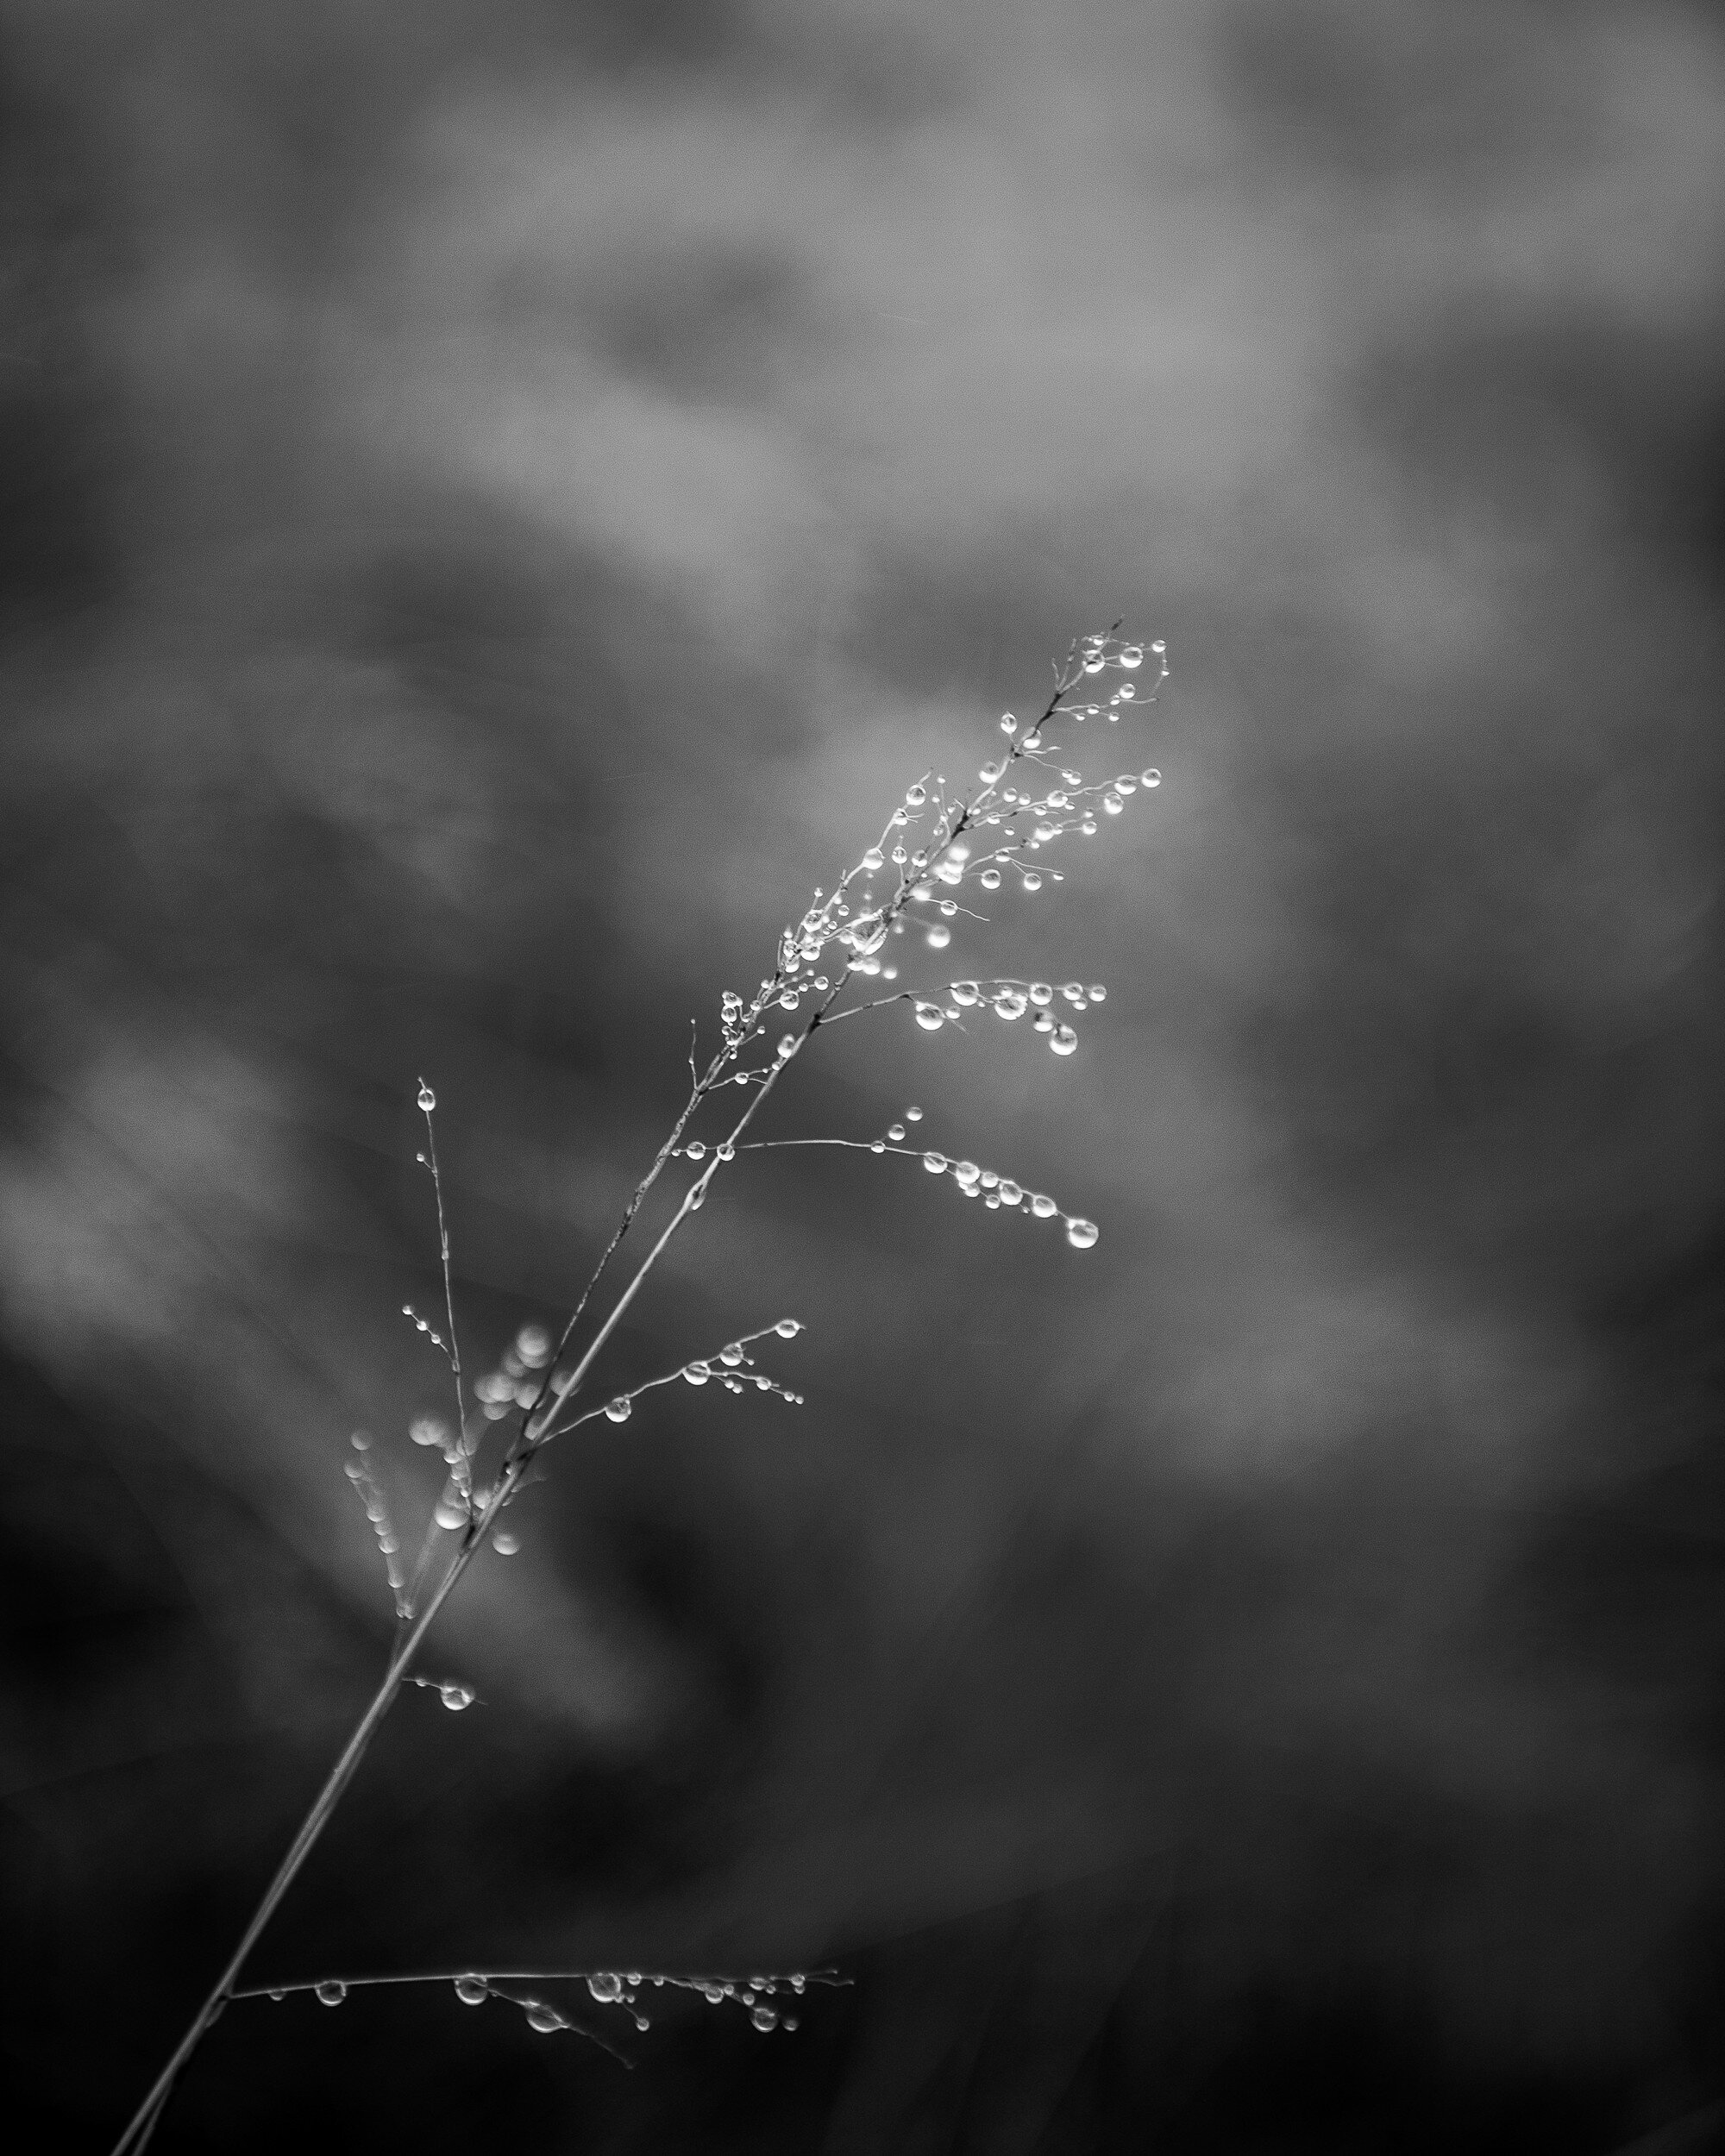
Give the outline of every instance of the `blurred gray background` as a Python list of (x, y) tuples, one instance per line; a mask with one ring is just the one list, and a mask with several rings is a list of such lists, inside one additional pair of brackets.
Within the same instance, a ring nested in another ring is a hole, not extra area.
[(64, 2149), (111, 2139), (217, 1964), (379, 1665), (389, 1606), (347, 1438), (374, 1433), (398, 1514), (416, 1525), (435, 1489), (407, 1437), (446, 1392), (436, 1357), (398, 1313), (439, 1294), (413, 1105), (436, 1085), (464, 1346), (475, 1372), (525, 1323), (556, 1321), (681, 1100), (690, 1021), (754, 987), (780, 928), (930, 764), (963, 779), (1076, 635), (1122, 618), (1170, 655), (1157, 710), (1084, 742), (1086, 771), (1161, 767), (1066, 877), (962, 925), (930, 976), (1045, 973), (1109, 984), (1078, 1054), (1051, 1059), (1025, 1027), (923, 1035), (900, 1006), (822, 1039), (774, 1099), (770, 1134), (870, 1137), (913, 1100), (929, 1143), (998, 1166), (1099, 1221), (1084, 1253), (908, 1164), (791, 1151), (740, 1165), (618, 1336), (621, 1384), (792, 1310), (810, 1329), (765, 1363), (808, 1405), (681, 1388), (571, 1442), (518, 1509), (523, 1550), (471, 1576), (426, 1665), (485, 1702), (400, 1702), (338, 1825), (259, 1952), (259, 1977), (472, 1965), (780, 1966), (836, 1960), (857, 1980), (771, 2040), (697, 2007), (644, 2039), (631, 2075), (577, 2040), (416, 1994), (235, 2007), (157, 2145), (863, 2153), (1701, 2149), (1720, 2128), (1722, 1890), (1721, 562), (1725, 561), (1725, 31), (1716, 9), (1661, 0), (117, 0), (0, 6), (0, 1325), (6, 1359), (4, 1767), (11, 2087)]

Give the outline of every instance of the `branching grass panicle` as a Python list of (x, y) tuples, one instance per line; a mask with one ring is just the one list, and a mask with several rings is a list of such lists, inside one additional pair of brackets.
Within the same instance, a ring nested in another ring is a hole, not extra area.
[[(1153, 766), (1088, 778), (1077, 765), (1079, 725), (1129, 718), (1151, 702), (1167, 671), (1163, 644), (1122, 641), (1117, 624), (1071, 646), (1038, 717), (1024, 725), (1010, 712), (999, 722), (1005, 740), (965, 792), (931, 770), (912, 782), (872, 844), (779, 936), (775, 964), (750, 996), (726, 990), (720, 1000), (718, 1047), (700, 1067), (698, 1026), (691, 1029), (689, 1094), (555, 1337), (537, 1323), (523, 1326), (495, 1368), (470, 1383), (463, 1378), (448, 1217), (436, 1143), (436, 1093), (422, 1078), (417, 1095), (436, 1206), (443, 1307), (436, 1322), (405, 1305), (404, 1313), (447, 1362), (454, 1413), (415, 1420), (410, 1440), (440, 1455), (446, 1470), (413, 1563), (406, 1564), (372, 1436), (355, 1432), (346, 1470), (378, 1543), (397, 1618), (394, 1641), (380, 1678), (213, 1987), (116, 2146), (113, 2156), (137, 2156), (149, 2140), (178, 2081), (220, 2014), (234, 2001), (305, 1992), (332, 2006), (359, 1985), (446, 1981), (464, 2004), (507, 2001), (540, 2033), (574, 2030), (616, 2052), (611, 2039), (528, 1986), (584, 1985), (590, 2003), (619, 2009), (644, 2031), (646, 1992), (668, 1986), (743, 2005), (757, 2030), (797, 2026), (788, 2006), (811, 1984), (844, 1981), (831, 1970), (736, 1977), (598, 1971), (329, 1977), (261, 1991), (239, 1984), (255, 1944), (336, 1808), (392, 1703), (406, 1685), (432, 1689), (452, 1711), (477, 1703), (470, 1686), (416, 1668), (435, 1618), (484, 1546), (509, 1557), (520, 1540), (502, 1521), (548, 1445), (600, 1418), (620, 1424), (654, 1388), (677, 1382), (803, 1405), (804, 1396), (758, 1364), (754, 1347), (797, 1335), (801, 1321), (783, 1316), (630, 1388), (602, 1396), (594, 1382), (605, 1348), (669, 1244), (703, 1205), (717, 1176), (754, 1150), (835, 1145), (913, 1160), (987, 1208), (1034, 1224), (1058, 1219), (1071, 1246), (1088, 1250), (1100, 1239), (1097, 1224), (1001, 1170), (906, 1142), (923, 1111), (912, 1106), (880, 1136), (781, 1139), (750, 1136), (774, 1090), (819, 1032), (865, 1014), (906, 1004), (919, 1030), (959, 1027), (986, 1011), (1007, 1024), (1024, 1020), (1063, 1058), (1081, 1044), (1074, 1019), (1105, 1000), (1104, 985), (976, 976), (890, 987), (900, 975), (890, 939), (919, 926), (923, 948), (938, 955), (951, 944), (955, 923), (985, 924), (982, 906), (1006, 886), (1029, 894), (1063, 880), (1047, 858), (1061, 839), (1094, 837), (1162, 776)], [(618, 1282), (612, 1268), (646, 1199), (673, 1166), (696, 1171), (639, 1263)]]

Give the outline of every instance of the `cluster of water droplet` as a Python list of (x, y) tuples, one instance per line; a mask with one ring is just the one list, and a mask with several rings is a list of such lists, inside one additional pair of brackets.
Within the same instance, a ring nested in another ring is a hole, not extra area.
[(448, 1344), (441, 1332), (417, 1313), (411, 1303), (403, 1303), (400, 1313), (411, 1320), (417, 1331), (424, 1335), (447, 1356), (448, 1352)]
[[(917, 907), (930, 906), (938, 917), (924, 931), (929, 948), (944, 950), (953, 938), (950, 923), (963, 910), (957, 893), (967, 881), (992, 893), (1011, 874), (1026, 893), (1060, 877), (1035, 857), (1070, 831), (1095, 837), (1101, 818), (1120, 814), (1133, 794), (1159, 786), (1161, 773), (1152, 767), (1093, 781), (1057, 757), (1044, 732), (1057, 718), (1109, 716), (1151, 702), (1167, 669), (1161, 642), (1147, 647), (1157, 671), (1147, 691), (1137, 684), (1147, 649), (1109, 635), (1088, 637), (1073, 648), (1043, 719), (1026, 732), (1010, 712), (1000, 722), (1011, 745), (977, 773), (981, 788), (967, 799), (949, 793), (944, 777), (930, 773), (910, 786), (878, 843), (868, 848), (829, 895), (819, 891), (800, 922), (782, 931), (775, 974), (762, 982), (754, 1006), (728, 993), (724, 1011), (727, 1045), (740, 1047), (771, 1002), (795, 1010), (808, 990), (829, 991), (841, 960), (845, 975), (893, 980), (898, 969), (885, 956), (888, 935), (902, 932)], [(963, 1014), (949, 987), (945, 1000), (906, 992), (919, 1025), (932, 1031)], [(1070, 1053), (1077, 1042), (1070, 1027), (1050, 1018), (1033, 1021), (1058, 1053)], [(1026, 1007), (1009, 993), (993, 1005), (1005, 1017), (1020, 1016)], [(1111, 672), (1120, 678), (1103, 702), (1091, 684)], [(1060, 991), (1082, 1008), (1087, 997), (1081, 983)], [(1001, 989), (1029, 991), (1036, 983), (1001, 983)], [(877, 893), (875, 878), (888, 875), (889, 887)]]
[(713, 1355), (695, 1359), (573, 1416), (568, 1421), (547, 1428), (539, 1443), (601, 1417), (618, 1425), (631, 1418), (635, 1401), (648, 1391), (681, 1380), (697, 1388), (713, 1381), (737, 1395), (750, 1391), (775, 1395), (794, 1405), (806, 1404), (806, 1397), (760, 1371), (748, 1349), (756, 1342), (771, 1336), (790, 1340), (805, 1329), (801, 1320), (787, 1317), (731, 1340)]
[(1058, 996), (1074, 1015), (1106, 999), (1106, 987), (1070, 981), (1057, 986), (1045, 982), (1000, 977), (990, 981), (967, 980), (950, 982), (940, 992), (944, 1003), (911, 997), (918, 1025), (932, 1031), (948, 1023), (961, 1023), (969, 1012), (981, 1008), (991, 1009), (998, 1018), (1013, 1022), (1032, 1012), (1032, 1030), (1046, 1037), (1052, 1052), (1064, 1056), (1075, 1052), (1079, 1043), (1076, 1029), (1052, 1008)]
[(938, 1150), (928, 1150), (919, 1155), (925, 1169), (931, 1174), (950, 1177), (957, 1188), (967, 1198), (980, 1198), (988, 1209), (1016, 1212), (1023, 1218), (1037, 1219), (1061, 1219), (1064, 1225), (1067, 1239), (1075, 1248), (1088, 1249), (1100, 1239), (1095, 1224), (1080, 1216), (1065, 1213), (1051, 1195), (1029, 1189), (1019, 1181), (969, 1159), (951, 1159)]
[(385, 1494), (367, 1457), (373, 1442), (368, 1433), (362, 1430), (354, 1432), (349, 1441), (356, 1457), (345, 1463), (345, 1474), (362, 1502), (383, 1557), (387, 1578), (398, 1616), (405, 1613), (405, 1581), (399, 1561), (400, 1542), (390, 1516)]
[[(599, 1970), (584, 1975), (587, 1996), (598, 2005), (616, 2007), (628, 2013), (640, 2032), (650, 2028), (650, 2018), (643, 2006), (643, 1994), (649, 1990), (681, 1990), (699, 1996), (713, 2004), (734, 2003), (747, 2011), (751, 2026), (763, 2034), (780, 2028), (793, 2033), (800, 2024), (788, 2002), (801, 1999), (811, 1984), (837, 1984), (844, 1982), (831, 1971), (755, 1974), (745, 1977)], [(456, 1997), (464, 2004), (476, 2006), (492, 1997), (520, 2008), (535, 2031), (548, 2034), (564, 2029), (580, 2031), (580, 2026), (547, 2000), (504, 1989), (504, 1984), (522, 1980), (492, 1977), (474, 1971), (451, 1978)], [(565, 1981), (581, 1981), (579, 1971)]]
[(486, 1420), (500, 1420), (518, 1406), (527, 1409), (536, 1402), (544, 1387), (543, 1371), (552, 1355), (551, 1336), (539, 1325), (524, 1326), (500, 1358), (499, 1367), (475, 1380), (473, 1388)]

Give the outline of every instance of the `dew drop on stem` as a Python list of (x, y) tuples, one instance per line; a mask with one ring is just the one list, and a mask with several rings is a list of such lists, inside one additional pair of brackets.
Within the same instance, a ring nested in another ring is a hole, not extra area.
[(320, 2003), (330, 2007), (340, 2005), (347, 1997), (347, 1986), (343, 1982), (331, 1979), (320, 1982), (315, 1988), (315, 1996)]
[(1094, 1222), (1080, 1218), (1075, 1218), (1068, 1221), (1066, 1233), (1068, 1243), (1076, 1249), (1087, 1249), (1094, 1246), (1099, 1238), (1099, 1229)]
[(482, 1978), (475, 1975), (466, 1975), (454, 1979), (454, 1989), (457, 1999), (465, 2005), (473, 2006), (482, 2004), (488, 1995), (488, 1990)]
[(614, 1423), (620, 1423), (627, 1420), (632, 1412), (632, 1401), (628, 1396), (618, 1396), (608, 1402), (604, 1410), (605, 1416)]

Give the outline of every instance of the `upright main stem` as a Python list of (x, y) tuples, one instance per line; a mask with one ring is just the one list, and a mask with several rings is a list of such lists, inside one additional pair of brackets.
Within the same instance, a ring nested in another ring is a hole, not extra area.
[(525, 1460), (499, 1487), (496, 1499), (470, 1526), (463, 1547), (392, 1655), (383, 1679), (330, 1770), (223, 1970), (176, 2048), (116, 2144), (112, 2156), (141, 2156), (183, 2071), (223, 2008), (251, 1951), (320, 1837), (394, 1698), (431, 1622), (481, 1544), (486, 1529), (524, 1469)]

